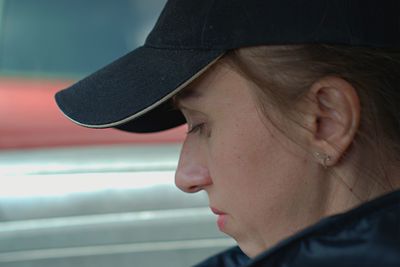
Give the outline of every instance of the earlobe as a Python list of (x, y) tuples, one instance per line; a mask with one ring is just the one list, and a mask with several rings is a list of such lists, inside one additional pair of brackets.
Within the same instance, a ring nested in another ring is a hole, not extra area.
[(312, 108), (312, 122), (313, 120), (311, 143), (314, 148), (318, 153), (327, 155), (331, 159), (323, 164), (335, 165), (340, 159), (343, 154), (349, 147), (353, 141), (359, 125), (360, 117), (360, 109), (359, 98), (355, 89), (351, 84), (342, 78), (331, 76), (327, 76), (317, 81), (311, 86), (308, 97), (313, 101), (310, 101)]

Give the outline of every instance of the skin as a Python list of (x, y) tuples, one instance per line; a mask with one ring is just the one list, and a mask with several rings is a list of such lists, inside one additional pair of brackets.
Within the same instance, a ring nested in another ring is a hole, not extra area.
[[(363, 162), (362, 151), (354, 152), (350, 148), (359, 124), (360, 110), (357, 94), (351, 85), (337, 77), (326, 77), (316, 82), (310, 89), (306, 98), (298, 102), (299, 107), (307, 114), (302, 122), (306, 129), (296, 128), (296, 143), (281, 131), (269, 120), (261, 114), (250, 83), (234, 70), (223, 64), (217, 64), (190, 85), (175, 99), (188, 122), (189, 131), (183, 145), (175, 178), (176, 185), (185, 192), (192, 193), (204, 190), (208, 194), (210, 207), (224, 214), (220, 226), (220, 230), (233, 237), (247, 256), (253, 257), (274, 245), (281, 240), (329, 215), (345, 210), (388, 191), (365, 179), (359, 179), (355, 169), (349, 162)], [(271, 108), (268, 112), (270, 117), (279, 121), (281, 114)], [(335, 178), (323, 165), (335, 169)], [(349, 154), (344, 161), (342, 157), (346, 150)], [(320, 155), (330, 155), (328, 160)], [(312, 152), (319, 152), (319, 156)]]

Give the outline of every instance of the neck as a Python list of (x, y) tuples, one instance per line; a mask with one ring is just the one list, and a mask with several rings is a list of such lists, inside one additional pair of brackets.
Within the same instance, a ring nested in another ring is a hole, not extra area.
[[(327, 216), (348, 210), (373, 199), (386, 194), (395, 190), (400, 189), (400, 168), (399, 164), (381, 164), (376, 160), (366, 161), (365, 158), (358, 161), (354, 161), (354, 156), (351, 160), (347, 160), (348, 163), (342, 162), (329, 173), (330, 184), (330, 194), (327, 200), (325, 212)], [(354, 162), (358, 163), (357, 165), (349, 164)], [(357, 168), (353, 166), (362, 166)]]

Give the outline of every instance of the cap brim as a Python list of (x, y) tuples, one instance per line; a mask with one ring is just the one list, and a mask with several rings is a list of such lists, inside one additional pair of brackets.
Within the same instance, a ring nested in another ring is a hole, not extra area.
[(142, 46), (68, 88), (57, 93), (55, 97), (59, 107), (68, 118), (79, 125), (92, 128), (107, 128), (112, 127), (131, 132), (152, 132), (164, 130), (183, 124), (185, 121), (181, 114), (178, 110), (174, 110), (168, 100), (212, 65), (223, 55), (225, 51), (217, 50), (182, 50), (164, 49)]

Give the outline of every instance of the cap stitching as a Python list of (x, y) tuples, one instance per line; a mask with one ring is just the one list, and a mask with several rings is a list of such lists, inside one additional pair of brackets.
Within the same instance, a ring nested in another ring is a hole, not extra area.
[(173, 50), (202, 50), (221, 51), (225, 51), (229, 49), (219, 48), (221, 47), (195, 47), (189, 46), (181, 47), (177, 48), (176, 45), (162, 45), (162, 46), (150, 44), (146, 43), (143, 47), (154, 48), (154, 49)]
[(152, 110), (168, 100), (177, 93), (198, 77), (218, 61), (224, 54), (221, 51), (221, 55), (217, 56), (214, 60), (211, 61), (205, 66), (188, 79), (186, 80), (169, 93), (154, 103), (134, 114), (125, 118), (113, 122), (102, 124), (95, 125), (82, 123), (72, 118), (68, 115), (61, 109), (61, 110), (66, 117), (75, 123), (82, 126), (90, 128), (108, 128), (113, 127), (127, 123), (132, 120), (140, 117), (144, 115), (151, 110)]

